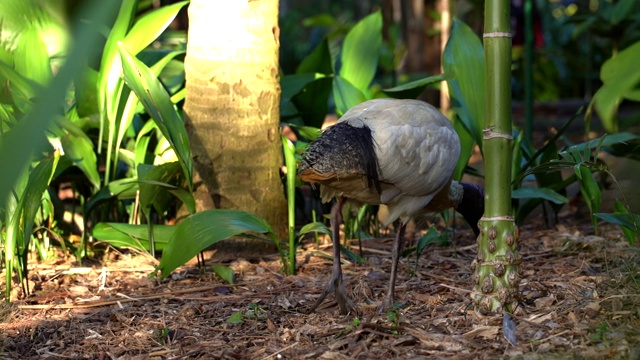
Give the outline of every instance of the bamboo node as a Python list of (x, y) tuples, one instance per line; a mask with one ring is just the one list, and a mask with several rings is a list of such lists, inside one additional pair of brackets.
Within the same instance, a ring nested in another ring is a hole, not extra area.
[(483, 140), (488, 140), (494, 138), (503, 138), (509, 140), (513, 140), (513, 139), (512, 135), (493, 131), (493, 129), (496, 127), (492, 126), (483, 130)]
[(515, 221), (515, 218), (512, 216), (503, 216), (487, 217), (483, 216), (480, 220), (481, 221)]
[(484, 33), (483, 36), (485, 38), (509, 38), (513, 37), (513, 34), (509, 32), (493, 32), (489, 33)]

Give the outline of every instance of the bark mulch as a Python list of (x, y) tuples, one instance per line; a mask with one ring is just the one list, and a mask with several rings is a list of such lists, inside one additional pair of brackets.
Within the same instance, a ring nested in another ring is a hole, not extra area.
[(253, 261), (237, 260), (229, 265), (236, 271), (237, 283), (225, 284), (208, 270), (203, 272), (193, 267), (182, 267), (167, 280), (149, 279), (155, 261), (143, 255), (120, 254), (98, 266), (74, 267), (69, 264), (38, 264), (31, 270), (30, 281), (35, 290), (32, 295), (1, 307), (0, 340), (0, 357), (6, 359), (356, 359), (489, 358), (640, 358), (640, 289), (638, 273), (640, 248), (628, 244), (616, 227), (603, 225), (596, 236), (590, 226), (567, 225), (548, 230), (533, 226), (521, 228), (520, 252), (523, 257), (520, 307), (512, 317), (516, 327), (516, 345), (510, 344), (503, 336), (502, 314), (482, 316), (475, 312), (469, 296), (473, 286), (471, 264), (477, 250), (470, 232), (456, 233), (452, 244), (429, 247), (416, 263), (415, 253), (401, 260), (396, 297), (405, 307), (378, 315), (377, 306), (386, 293), (390, 260), (391, 237), (362, 241), (366, 264), (343, 264), (347, 285), (363, 312), (362, 318), (340, 315), (331, 299), (314, 314), (307, 311), (327, 282), (331, 273), (330, 244), (317, 248), (310, 244), (300, 251), (297, 276), (283, 276), (279, 273), (280, 263), (276, 257)]

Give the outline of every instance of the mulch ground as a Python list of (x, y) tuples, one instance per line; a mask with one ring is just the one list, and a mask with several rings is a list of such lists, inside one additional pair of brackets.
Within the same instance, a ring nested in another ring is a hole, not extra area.
[(6, 359), (182, 359), (319, 359), (526, 358), (640, 358), (640, 289), (638, 273), (640, 248), (628, 244), (616, 227), (603, 225), (595, 236), (590, 225), (562, 225), (550, 230), (530, 225), (521, 229), (520, 252), (523, 257), (520, 306), (512, 319), (516, 326), (516, 344), (512, 345), (503, 337), (503, 315), (482, 316), (475, 312), (468, 293), (473, 288), (471, 263), (477, 252), (470, 231), (456, 232), (452, 244), (429, 247), (416, 263), (415, 253), (401, 260), (395, 298), (405, 305), (401, 310), (378, 314), (377, 307), (386, 293), (390, 263), (391, 237), (362, 241), (366, 264), (343, 264), (347, 285), (364, 315), (360, 318), (340, 315), (331, 298), (316, 313), (308, 313), (308, 308), (323, 289), (331, 271), (330, 247), (308, 244), (298, 255), (298, 275), (281, 276), (279, 258), (271, 257), (256, 261), (237, 260), (229, 265), (236, 271), (237, 282), (232, 285), (225, 283), (208, 270), (204, 272), (195, 267), (183, 267), (166, 280), (148, 279), (155, 261), (146, 256), (115, 252), (99, 266), (75, 267), (68, 264), (38, 264), (31, 270), (30, 281), (35, 290), (31, 296), (4, 306), (0, 334), (0, 357)]

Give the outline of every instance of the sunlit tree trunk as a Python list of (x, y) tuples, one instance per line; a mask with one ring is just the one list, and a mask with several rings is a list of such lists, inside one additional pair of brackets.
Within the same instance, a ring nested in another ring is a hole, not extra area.
[(485, 4), (485, 18), (484, 41), (486, 64), (486, 115), (487, 123), (484, 131), (485, 187), (485, 215), (480, 221), (481, 234), (478, 238), (478, 254), (475, 268), (477, 284), (473, 297), (480, 312), (485, 313), (505, 310), (512, 312), (517, 304), (516, 292), (520, 279), (519, 270), (520, 258), (517, 252), (518, 231), (511, 213), (511, 157), (513, 140), (511, 135), (512, 131), (511, 116), (511, 48), (510, 5), (508, 0), (487, 0)]
[(279, 100), (280, 94), (278, 64), (279, 34), (278, 21), (278, 0), (231, 1), (221, 0), (192, 0), (189, 6), (189, 31), (185, 63), (186, 87), (185, 115), (194, 157), (196, 198), (198, 210), (214, 208), (239, 209), (251, 212), (267, 220), (280, 235), (285, 235), (287, 226), (286, 205), (279, 169), (283, 162), (279, 125)]

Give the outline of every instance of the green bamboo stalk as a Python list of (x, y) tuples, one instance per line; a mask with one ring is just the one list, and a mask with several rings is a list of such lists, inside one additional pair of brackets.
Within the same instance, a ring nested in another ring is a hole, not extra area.
[(485, 215), (480, 221), (481, 234), (478, 238), (478, 254), (475, 262), (476, 288), (472, 296), (478, 310), (482, 313), (499, 312), (506, 311), (511, 312), (515, 309), (517, 286), (520, 280), (519, 271), (520, 258), (516, 250), (518, 232), (511, 214), (511, 150), (513, 145), (511, 118), (511, 45), (510, 8), (508, 0), (486, 0), (485, 5), (485, 25), (484, 44), (486, 64), (486, 127), (484, 131), (484, 153), (486, 174), (485, 181)]

